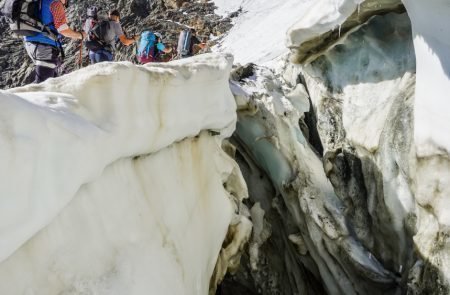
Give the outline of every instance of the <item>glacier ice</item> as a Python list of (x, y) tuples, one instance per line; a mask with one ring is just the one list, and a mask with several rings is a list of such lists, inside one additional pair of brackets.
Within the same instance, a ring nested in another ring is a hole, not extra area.
[[(66, 294), (94, 291), (100, 294), (143, 293), (150, 284), (158, 294), (211, 294), (227, 272), (234, 274), (233, 281), (248, 287), (253, 279), (258, 293), (309, 294), (448, 294), (450, 260), (448, 242), (450, 172), (447, 100), (449, 73), (447, 29), (449, 10), (444, 1), (376, 0), (228, 1), (216, 1), (222, 13), (242, 8), (230, 33), (219, 41), (216, 51), (231, 51), (238, 63), (252, 62), (272, 67), (246, 66), (247, 75), (227, 83), (232, 57), (215, 55), (140, 68), (127, 63), (98, 65), (60, 79), (1, 93), (1, 162), (6, 169), (2, 171), (0, 221), (1, 293), (47, 291), (48, 287)], [(95, 264), (93, 270), (85, 270), (82, 256)], [(223, 150), (236, 158), (243, 175)], [(230, 144), (222, 139), (231, 135), (236, 123), (236, 130)], [(243, 177), (248, 182), (250, 199), (242, 201), (247, 194)], [(83, 240), (85, 247), (73, 247), (74, 240)], [(12, 283), (20, 277), (27, 282), (20, 286)], [(10, 196), (18, 192), (19, 197), (12, 202)], [(284, 56), (290, 50), (292, 63)], [(150, 280), (141, 274), (151, 273)]]
[[(136, 66), (129, 63), (102, 63), (44, 83), (0, 92), (1, 115), (0, 160), (2, 168), (0, 219), (0, 294), (142, 294), (150, 290), (158, 294), (206, 294), (219, 254), (224, 265), (236, 255), (227, 248), (228, 256), (219, 253), (230, 224), (238, 229), (228, 234), (229, 247), (239, 249), (250, 234), (251, 222), (240, 212), (241, 202), (246, 196), (246, 187), (236, 165), (221, 148), (221, 141), (233, 132), (236, 120), (236, 105), (228, 86), (228, 76), (232, 61), (232, 56), (213, 54), (163, 65)], [(214, 136), (206, 130), (214, 130)]]

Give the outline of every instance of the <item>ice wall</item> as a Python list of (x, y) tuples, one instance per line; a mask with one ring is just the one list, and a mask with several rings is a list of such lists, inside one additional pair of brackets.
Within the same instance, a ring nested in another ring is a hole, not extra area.
[(251, 227), (239, 214), (239, 204), (246, 195), (246, 187), (236, 166), (221, 148), (222, 139), (231, 135), (236, 121), (235, 104), (228, 85), (228, 75), (233, 59), (228, 55), (205, 55), (200, 57), (164, 65), (135, 66), (130, 63), (102, 63), (44, 83), (1, 92), (0, 159), (2, 170), (0, 188), (0, 293), (5, 294), (141, 294), (150, 292), (154, 294), (204, 294), (208, 292), (210, 279), (229, 225), (233, 224), (242, 230), (229, 236), (229, 245), (239, 236), (239, 243), (244, 241)]
[(287, 0), (283, 1), (263, 0), (246, 0), (248, 1), (236, 0), (227, 1), (221, 0), (215, 0), (214, 3), (219, 7), (218, 12), (226, 14), (241, 9), (241, 13), (233, 20), (233, 26), (224, 39), (220, 40), (218, 45), (213, 50), (229, 52), (234, 55), (236, 63), (244, 64), (250, 62), (261, 64), (266, 63), (271, 63), (273, 59), (278, 58), (288, 52), (285, 43), (287, 29), (294, 24), (308, 12), (308, 8), (314, 4), (315, 0)]
[(373, 18), (357, 30), (349, 34), (345, 40), (303, 68), (303, 75), (317, 118), (317, 127), (324, 149), (323, 160), (325, 172), (332, 183), (337, 194), (343, 203), (345, 215), (354, 227), (354, 234), (386, 268), (397, 275), (397, 286), (393, 285), (390, 290), (403, 288), (411, 268), (415, 261), (412, 249), (412, 235), (416, 210), (412, 184), (413, 171), (410, 162), (414, 158), (412, 149), (413, 125), (413, 111), (415, 76), (415, 59), (411, 35), (410, 23), (406, 14), (391, 13)]
[(415, 197), (419, 205), (418, 224), (418, 231), (414, 238), (420, 255), (424, 259), (416, 264), (415, 282), (426, 282), (422, 285), (417, 284), (422, 292), (431, 292), (446, 294), (450, 293), (450, 241), (449, 237), (450, 213), (450, 115), (449, 111), (450, 103), (449, 97), (450, 85), (450, 48), (448, 20), (450, 16), (450, 10), (449, 3), (445, 1), (429, 1), (425, 2), (404, 0), (408, 14), (411, 19), (417, 64), (416, 95), (414, 113), (415, 120), (414, 127), (414, 140), (417, 159), (415, 178)]
[(280, 217), (287, 225), (291, 219), (296, 227), (290, 225), (290, 242), (298, 246), (296, 259), (290, 263), (301, 269), (306, 268), (309, 272), (309, 278), (306, 271), (292, 275), (291, 287), (294, 292), (314, 292), (308, 286), (314, 281), (314, 277), (320, 277), (328, 294), (358, 294), (363, 293), (380, 294), (389, 290), (394, 293), (397, 279), (394, 273), (385, 267), (367, 244), (354, 231), (361, 233), (359, 224), (351, 219), (347, 214), (348, 206), (336, 193), (328, 178), (321, 159), (310, 145), (298, 123), (303, 120), (303, 113), (309, 109), (308, 94), (299, 86), (290, 92), (281, 78), (266, 69), (255, 69), (254, 75), (240, 83), (244, 89), (234, 92), (240, 102), (238, 106), (239, 112), (236, 135), (251, 157), (268, 176), (277, 192), (272, 202), (277, 208), (286, 206), (289, 213)]
[[(448, 17), (447, 3), (442, 1), (420, 4), (416, 1), (404, 1), (406, 9), (400, 1), (316, 1), (309, 8), (298, 2), (298, 10), (305, 8), (304, 15), (289, 29), (287, 43), (292, 52), (291, 61), (272, 71), (258, 67), (252, 72), (247, 66), (236, 79), (246, 91), (235, 90), (239, 112), (236, 139), (241, 148), (243, 167), (256, 175), (247, 176), (252, 182), (256, 178), (269, 179), (275, 190), (271, 205), (261, 204), (265, 216), (274, 211), (278, 211), (293, 244), (297, 247), (298, 255), (282, 271), (289, 273), (291, 293), (312, 294), (321, 293), (310, 287), (318, 277), (323, 281), (327, 292), (333, 294), (394, 294), (398, 293), (425, 294), (449, 294), (448, 268), (450, 264), (448, 236), (448, 192), (449, 180), (447, 107), (448, 65), (445, 21)], [(258, 287), (265, 286), (260, 277), (277, 283), (276, 273), (268, 279), (265, 275), (266, 267), (262, 261), (253, 269), (255, 259), (250, 252), (250, 273)], [(270, 243), (260, 245), (255, 237), (250, 242), (270, 249)], [(255, 49), (252, 61), (260, 61), (259, 51)], [(285, 258), (292, 253), (290, 246), (285, 246)], [(251, 196), (257, 206), (261, 198)], [(315, 137), (315, 131), (320, 135), (319, 143)], [(252, 167), (253, 162), (263, 173)], [(271, 252), (262, 254), (264, 260)], [(296, 222), (297, 233), (291, 223)], [(308, 152), (312, 146), (316, 153)], [(245, 18), (245, 13), (236, 23)], [(290, 271), (297, 269), (301, 274)]]
[[(276, 76), (257, 86), (260, 73), (245, 77), (243, 84), (252, 85), (251, 104), (257, 105), (239, 116), (237, 133), (245, 139), (254, 134), (254, 142), (242, 140), (252, 149), (252, 157), (269, 176), (282, 196), (301, 232), (291, 240), (299, 245), (299, 255), (311, 256), (316, 265), (311, 267), (307, 258), (303, 264), (313, 273), (319, 272), (328, 292), (340, 294), (360, 293), (381, 294), (403, 292), (418, 294), (448, 294), (449, 279), (447, 274), (450, 261), (448, 246), (448, 142), (446, 100), (448, 77), (446, 51), (448, 43), (441, 35), (447, 14), (447, 8), (443, 2), (436, 2), (425, 8), (413, 1), (404, 1), (408, 15), (398, 1), (364, 1), (359, 4), (352, 1), (333, 1), (339, 6), (334, 10), (324, 2), (319, 2), (309, 11), (311, 18), (304, 17), (289, 30), (288, 39), (295, 65), (290, 64), (277, 70), (283, 77), (279, 84), (274, 83)], [(293, 99), (300, 82), (312, 104), (309, 116), (316, 116), (317, 124), (308, 124), (306, 116), (298, 122), (304, 136), (316, 128), (320, 136), (323, 153), (317, 151), (327, 178), (332, 183), (337, 199), (326, 188), (326, 182), (315, 182), (319, 174), (309, 171), (318, 165), (294, 146), (303, 141), (295, 132), (289, 131), (294, 125), (284, 122), (290, 117), (291, 111), (279, 112), (280, 106), (285, 106), (284, 96), (301, 112), (304, 107)], [(331, 232), (339, 235), (331, 245), (326, 244)], [(315, 223), (322, 231), (315, 230), (307, 220), (316, 217)], [(372, 273), (364, 268), (377, 269), (375, 260), (383, 271)], [(261, 88), (267, 89), (262, 93), (253, 91)], [(328, 246), (321, 248), (318, 239)], [(310, 194), (314, 196), (312, 203), (308, 203)], [(266, 126), (258, 129), (249, 127), (259, 125)], [(355, 255), (357, 247), (364, 249)], [(311, 251), (311, 243), (315, 243), (315, 249)], [(308, 158), (306, 163), (298, 159)]]
[(316, 1), (312, 7), (307, 8), (307, 13), (294, 24), (287, 32), (287, 45), (293, 54), (291, 58), (294, 63), (302, 63), (311, 61), (337, 43), (349, 33), (353, 31), (363, 24), (373, 16), (382, 14), (393, 11), (400, 12), (404, 10), (400, 0), (323, 0)]

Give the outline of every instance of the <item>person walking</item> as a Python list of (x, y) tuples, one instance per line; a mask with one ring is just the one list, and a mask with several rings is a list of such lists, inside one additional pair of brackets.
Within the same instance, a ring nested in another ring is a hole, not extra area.
[(89, 56), (92, 64), (105, 61), (113, 61), (114, 57), (114, 53), (116, 46), (116, 40), (119, 40), (123, 45), (128, 46), (132, 45), (135, 41), (139, 39), (139, 36), (135, 36), (131, 38), (126, 37), (120, 23), (120, 12), (116, 9), (114, 9), (109, 12), (107, 20), (99, 21), (94, 24), (93, 27), (85, 24), (84, 29), (88, 36), (86, 43), (86, 46), (89, 50)]
[(206, 47), (206, 43), (199, 40), (197, 36), (196, 31), (193, 27), (189, 29), (181, 31), (179, 37), (178, 43), (177, 50), (179, 57), (179, 58), (183, 58), (190, 57), (198, 53), (198, 52)]
[(61, 42), (63, 37), (66, 37), (77, 40), (82, 40), (86, 35), (85, 33), (72, 30), (68, 25), (65, 10), (69, 4), (68, 0), (42, 0), (41, 5), (41, 21), (44, 25), (48, 26), (51, 32), (54, 32), (54, 37), (46, 32), (41, 32), (34, 35), (24, 37), (25, 49), (35, 65), (35, 83), (40, 83), (52, 77), (56, 77), (58, 68), (62, 63), (64, 57), (64, 53)]

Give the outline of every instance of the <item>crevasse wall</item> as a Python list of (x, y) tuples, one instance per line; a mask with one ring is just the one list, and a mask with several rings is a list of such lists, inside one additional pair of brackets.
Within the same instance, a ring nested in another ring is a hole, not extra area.
[[(288, 228), (290, 244), (297, 250), (293, 259), (285, 264), (300, 271), (286, 270), (291, 277), (289, 288), (278, 285), (279, 290), (289, 290), (293, 292), (312, 294), (322, 288), (329, 294), (355, 294), (371, 292), (375, 295), (389, 290), (394, 293), (396, 289), (396, 275), (386, 267), (355, 231), (364, 234), (359, 229), (360, 225), (348, 216), (348, 205), (335, 191), (328, 179), (321, 158), (308, 142), (307, 137), (298, 124), (299, 120), (303, 120), (303, 112), (309, 108), (308, 96), (304, 90), (297, 89), (289, 93), (283, 92), (283, 88), (287, 86), (281, 77), (266, 69), (255, 69), (254, 76), (241, 82), (245, 94), (235, 94), (248, 99), (241, 99), (238, 123), (235, 135), (246, 153), (254, 160), (272, 182), (276, 192), (272, 197), (272, 206), (280, 212), (285, 211), (284, 215), (279, 216)], [(273, 272), (269, 279), (276, 283), (279, 279)], [(265, 265), (261, 259), (253, 271)], [(290, 246), (284, 245), (286, 254), (291, 252)], [(270, 213), (270, 207), (264, 206), (265, 213)], [(323, 287), (317, 285), (318, 279), (323, 283)]]
[[(369, 257), (377, 258), (394, 276), (391, 286), (375, 287), (371, 292), (393, 292), (397, 289), (414, 293), (447, 294), (449, 285), (448, 272), (450, 261), (448, 246), (448, 138), (448, 104), (446, 100), (448, 84), (448, 43), (441, 35), (446, 33), (445, 20), (449, 16), (446, 4), (440, 1), (424, 4), (413, 1), (404, 1), (408, 14), (397, 14), (380, 11), (383, 16), (374, 16), (362, 25), (352, 21), (350, 17), (344, 21), (350, 24), (351, 30), (344, 30), (341, 36), (335, 33), (333, 38), (323, 38), (326, 34), (319, 36), (315, 48), (321, 50), (308, 52), (307, 39), (295, 43), (297, 27), (291, 28), (289, 38), (296, 50), (294, 61), (306, 61), (311, 62), (286, 71), (285, 76), (293, 85), (302, 80), (308, 92), (317, 118), (317, 127), (324, 147), (323, 162), (325, 171), (342, 203), (342, 213), (352, 229), (351, 234), (370, 252)], [(369, 7), (368, 14), (377, 15), (369, 8), (370, 0), (361, 4), (361, 13)], [(312, 23), (310, 27), (304, 28), (309, 34), (322, 25)], [(304, 55), (305, 59), (298, 59), (299, 53)], [(357, 283), (350, 289), (358, 289)], [(402, 10), (392, 9), (396, 13)]]
[(415, 91), (416, 95), (414, 113), (414, 139), (417, 161), (415, 175), (415, 197), (419, 208), (417, 228), (417, 233), (414, 238), (419, 254), (424, 259), (416, 264), (416, 271), (413, 279), (421, 288), (422, 292), (431, 292), (445, 294), (450, 293), (450, 234), (449, 230), (450, 220), (450, 123), (450, 102), (449, 98), (450, 84), (450, 42), (447, 37), (450, 32), (448, 21), (450, 14), (449, 2), (436, 0), (427, 2), (403, 0), (411, 20), (417, 64), (417, 78)]
[[(447, 34), (448, 5), (442, 1), (427, 3), (404, 1), (407, 12), (400, 1), (316, 1), (310, 10), (298, 2), (298, 9), (306, 8), (304, 16), (289, 29), (287, 44), (293, 52), (292, 60), (298, 64), (286, 64), (272, 71), (258, 67), (245, 68), (237, 78), (243, 89), (234, 91), (240, 105), (236, 137), (242, 154), (241, 166), (257, 171), (246, 178), (269, 180), (275, 189), (267, 188), (264, 193), (272, 195), (272, 204), (258, 207), (259, 197), (251, 197), (264, 216), (278, 212), (298, 253), (288, 266), (275, 265), (290, 275), (289, 288), (293, 292), (317, 294), (312, 286), (319, 278), (329, 294), (394, 294), (398, 292), (416, 294), (448, 294), (448, 269), (450, 261), (448, 254), (448, 138), (448, 104), (445, 99), (448, 95), (448, 40), (442, 36)], [(267, 252), (259, 261), (250, 253), (250, 273), (256, 286), (282, 290), (275, 272), (265, 277)], [(258, 237), (252, 237), (251, 243), (270, 251), (271, 242), (260, 243)], [(261, 222), (267, 232), (275, 224), (272, 217)], [(310, 147), (306, 140), (315, 148), (318, 161), (304, 152)], [(308, 138), (317, 128), (320, 144)], [(285, 252), (284, 263), (293, 248), (285, 245)], [(261, 57), (256, 50), (250, 61), (258, 61)], [(263, 173), (249, 165), (254, 162)], [(331, 182), (334, 191), (329, 190), (327, 181)], [(312, 106), (307, 114), (308, 99)]]
[[(415, 261), (413, 247), (412, 236), (416, 211), (412, 183), (413, 170), (410, 164), (412, 155), (413, 119), (412, 113), (413, 107), (415, 75), (415, 60), (409, 19), (406, 14), (391, 13), (373, 18), (353, 32), (335, 46), (303, 68), (303, 75), (317, 118), (317, 127), (324, 150), (322, 159), (326, 173), (343, 204), (343, 214), (353, 228), (353, 234), (364, 246), (370, 252), (369, 256), (376, 257), (396, 278), (387, 289), (392, 292), (397, 289), (404, 289), (411, 268)], [(385, 288), (377, 287), (379, 293)]]
[[(96, 65), (44, 83), (1, 92), (0, 157), (3, 178), (0, 184), (0, 294), (124, 294), (206, 294), (222, 244), (230, 224), (244, 224), (241, 231), (230, 236), (230, 245), (239, 234), (239, 243), (243, 242), (251, 227), (244, 217), (239, 217), (239, 204), (246, 195), (246, 187), (235, 164), (221, 148), (221, 141), (233, 131), (236, 118), (234, 101), (229, 90), (228, 78), (232, 57), (224, 55), (205, 55), (198, 58), (165, 65), (135, 66), (130, 63), (107, 63)], [(201, 130), (213, 130), (220, 134), (215, 136)]]

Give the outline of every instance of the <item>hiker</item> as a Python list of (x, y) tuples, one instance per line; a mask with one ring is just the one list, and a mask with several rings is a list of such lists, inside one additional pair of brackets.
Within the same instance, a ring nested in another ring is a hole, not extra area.
[(92, 64), (105, 61), (112, 61), (114, 57), (113, 53), (115, 48), (116, 39), (120, 40), (121, 43), (126, 46), (132, 45), (135, 41), (139, 39), (139, 36), (135, 36), (131, 38), (127, 38), (123, 32), (120, 22), (120, 14), (118, 10), (114, 9), (110, 11), (107, 20), (98, 20), (97, 14), (98, 10), (93, 8), (88, 11), (88, 18), (85, 24), (84, 29), (88, 36), (86, 42), (86, 46), (89, 50), (89, 57)]
[(205, 38), (201, 41), (198, 39), (195, 28), (190, 31), (192, 32), (191, 43), (191, 49), (190, 51), (192, 55), (194, 55), (198, 54), (201, 50), (206, 48), (206, 40)]
[(196, 31), (194, 28), (189, 28), (191, 29), (181, 31), (179, 37), (177, 50), (180, 58), (184, 58), (192, 56), (198, 53), (201, 49), (205, 48), (206, 44), (206, 43), (202, 42), (197, 38)]
[(167, 47), (163, 42), (163, 38), (161, 34), (157, 32), (156, 31), (155, 35), (157, 38), (157, 42), (156, 46), (157, 50), (156, 57), (157, 55), (157, 60), (160, 60), (163, 54), (171, 53), (172, 52), (172, 48), (171, 47)]
[(96, 6), (92, 6), (92, 7), (87, 8), (87, 18), (85, 22), (83, 27), (83, 31), (88, 35), (91, 28), (93, 28), (98, 21), (98, 9)]
[(137, 52), (136, 57), (139, 63), (144, 64), (151, 62), (156, 62), (163, 61), (162, 56), (167, 53), (171, 53), (173, 48), (166, 47), (163, 43), (163, 38), (161, 34), (157, 32), (153, 33), (150, 31), (144, 31), (141, 35), (140, 42), (137, 48)]
[(28, 36), (24, 37), (26, 51), (32, 60), (35, 66), (35, 83), (40, 83), (51, 77), (56, 77), (58, 68), (61, 64), (64, 57), (64, 53), (61, 43), (62, 36), (74, 39), (82, 40), (87, 35), (83, 32), (78, 32), (73, 30), (68, 26), (66, 16), (65, 9), (68, 6), (69, 0), (42, 0), (41, 21), (44, 25), (48, 26), (55, 35), (55, 38), (51, 38), (50, 34), (45, 32), (39, 32), (32, 36)]

